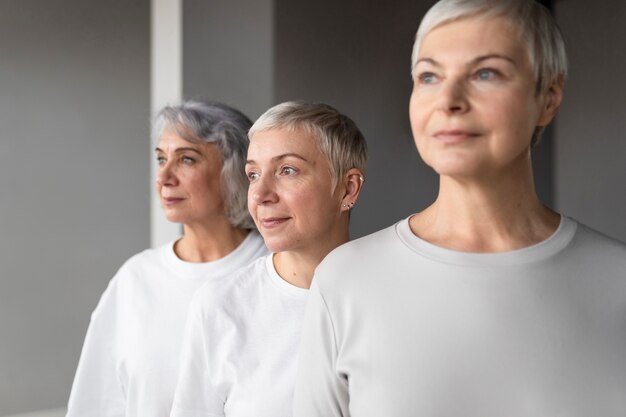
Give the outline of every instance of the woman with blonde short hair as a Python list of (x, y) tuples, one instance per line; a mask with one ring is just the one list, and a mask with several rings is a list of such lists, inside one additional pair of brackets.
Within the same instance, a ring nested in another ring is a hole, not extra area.
[(417, 33), (411, 68), (414, 85), (408, 108), (415, 142), (421, 158), (439, 175), (439, 193), (433, 204), (384, 230), (342, 246), (321, 262), (311, 289), (303, 332), (294, 402), (294, 417), (447, 416), (486, 417), (569, 416), (626, 416), (626, 246), (544, 206), (538, 198), (534, 186), (530, 151), (560, 106), (567, 69), (563, 39), (549, 11), (534, 0), (441, 0), (426, 13)]
[(299, 102), (286, 102), (271, 108), (258, 119), (250, 130), (250, 143), (245, 170), (250, 183), (248, 198), (249, 210), (267, 246), (273, 253), (217, 282), (209, 283), (196, 293), (190, 309), (183, 352), (183, 364), (171, 417), (225, 416), (288, 417), (292, 415), (292, 396), (296, 370), (296, 360), (302, 318), (314, 269), (331, 250), (348, 241), (349, 213), (356, 203), (362, 186), (367, 155), (365, 141), (354, 122), (328, 105)]

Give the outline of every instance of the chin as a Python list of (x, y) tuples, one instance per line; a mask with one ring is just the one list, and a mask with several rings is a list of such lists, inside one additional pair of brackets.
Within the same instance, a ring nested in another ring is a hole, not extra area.
[(167, 221), (171, 222), (172, 223), (181, 223), (181, 224), (185, 223), (183, 216), (178, 215), (175, 213), (168, 213), (166, 212), (165, 216)]
[(481, 170), (477, 161), (468, 160), (468, 158), (443, 158), (430, 162), (426, 162), (439, 176), (464, 177), (471, 177), (479, 174)]
[(264, 241), (266, 246), (272, 253), (276, 253), (288, 251), (292, 250), (293, 246), (292, 242), (287, 241), (284, 239), (274, 238), (270, 237), (266, 238), (264, 236)]

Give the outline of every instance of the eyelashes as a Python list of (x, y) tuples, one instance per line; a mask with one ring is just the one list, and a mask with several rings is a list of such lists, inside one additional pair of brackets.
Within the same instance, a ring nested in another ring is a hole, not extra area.
[[(469, 79), (476, 81), (483, 81), (487, 82), (492, 81), (497, 81), (504, 78), (502, 72), (494, 68), (490, 67), (485, 67), (477, 70), (471, 73)], [(419, 84), (426, 85), (433, 85), (439, 83), (441, 80), (440, 76), (433, 72), (429, 71), (425, 71), (417, 74), (416, 80)]]
[[(280, 167), (276, 172), (276, 175), (280, 177), (289, 177), (297, 175), (300, 171), (296, 168), (292, 166), (285, 165)], [(251, 183), (259, 179), (261, 175), (259, 171), (255, 170), (250, 170), (246, 172), (246, 176)]]

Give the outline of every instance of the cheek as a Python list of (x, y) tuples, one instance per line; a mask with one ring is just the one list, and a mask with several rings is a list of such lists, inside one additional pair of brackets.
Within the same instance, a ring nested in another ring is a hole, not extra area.
[(419, 99), (414, 92), (411, 96), (409, 103), (409, 117), (412, 130), (414, 134), (422, 128), (423, 124), (423, 106), (421, 106)]
[(250, 188), (248, 192), (247, 203), (247, 208), (254, 221), (256, 222), (256, 205), (252, 196), (252, 195)]
[(409, 116), (412, 134), (416, 145), (419, 150), (419, 145), (426, 133), (426, 131), (428, 116), (427, 104), (419, 97), (414, 94), (411, 97), (409, 104)]

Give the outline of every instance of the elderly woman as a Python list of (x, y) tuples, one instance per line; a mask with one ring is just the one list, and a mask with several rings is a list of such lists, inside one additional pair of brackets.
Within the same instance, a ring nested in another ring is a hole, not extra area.
[(432, 205), (393, 226), (342, 247), (330, 254), (316, 271), (304, 325), (294, 403), (296, 417), (442, 416), (511, 417), (534, 416), (626, 416), (626, 246), (544, 206), (537, 198), (532, 180), (531, 149), (542, 129), (552, 120), (561, 102), (566, 66), (563, 40), (549, 12), (535, 0), (442, 0), (432, 7), (421, 23), (413, 50), (412, 71), (414, 82), (409, 111), (414, 138), (422, 159), (440, 175), (439, 195)]
[(203, 286), (194, 297), (190, 310), (183, 352), (183, 363), (172, 412), (173, 417), (225, 416), (288, 417), (292, 412), (292, 395), (296, 370), (296, 358), (302, 319), (314, 269), (328, 252), (347, 241), (350, 210), (356, 202), (361, 189), (366, 158), (366, 145), (363, 137), (352, 121), (328, 105), (288, 102), (271, 108), (257, 120), (251, 129), (246, 173), (250, 182), (248, 205), (251, 214), (268, 247), (273, 253), (227, 277)]
[(187, 102), (179, 106), (163, 108), (157, 119), (159, 142), (155, 152), (158, 163), (157, 189), (168, 220), (183, 224), (183, 237), (159, 248), (144, 251), (129, 259), (111, 281), (92, 316), (69, 401), (68, 417), (117, 417), (128, 416), (163, 417), (169, 415), (179, 368), (179, 358), (184, 325), (191, 296), (200, 285), (226, 275), (264, 255), (267, 251), (246, 210), (247, 180), (243, 172), (248, 141), (246, 136), (251, 123), (241, 112), (222, 104), (211, 102)]

